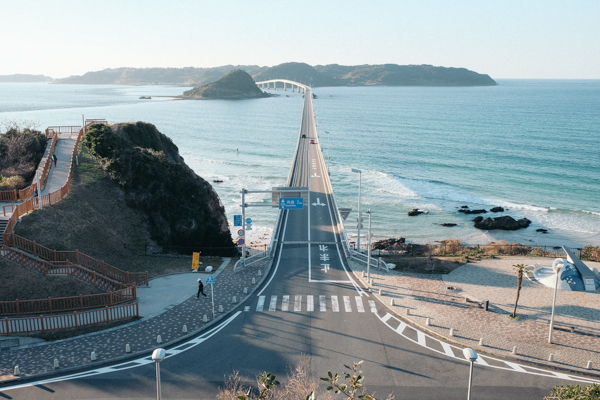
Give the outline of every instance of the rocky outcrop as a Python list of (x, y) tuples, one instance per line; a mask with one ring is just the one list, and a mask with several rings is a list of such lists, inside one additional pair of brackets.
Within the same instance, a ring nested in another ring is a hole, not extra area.
[(499, 206), (495, 207), (494, 207), (490, 209), (490, 212), (494, 212), (495, 213), (499, 212), (503, 212), (506, 210), (502, 207)]
[(372, 250), (384, 250), (394, 246), (401, 245), (405, 243), (405, 238), (393, 238), (389, 239), (386, 239), (382, 240), (372, 243)]
[(457, 211), (466, 214), (479, 214), (486, 213), (488, 212), (484, 209), (481, 209), (471, 210), (467, 208), (462, 208)]
[(494, 218), (488, 218), (484, 219), (483, 217), (479, 216), (473, 220), (475, 228), (486, 230), (516, 230), (526, 228), (530, 225), (531, 221), (526, 218), (523, 218), (517, 221), (513, 218), (509, 216), (505, 216)]
[(458, 225), (455, 223), (441, 223), (440, 226), (449, 227), (453, 227)]
[(253, 79), (247, 72), (237, 69), (232, 71), (220, 79), (216, 81), (184, 92), (183, 98), (221, 99), (247, 99), (254, 98), (269, 97), (269, 95), (257, 87)]
[(408, 212), (408, 216), (416, 216), (420, 214), (427, 214), (427, 211), (422, 210), (418, 209), (414, 209)]

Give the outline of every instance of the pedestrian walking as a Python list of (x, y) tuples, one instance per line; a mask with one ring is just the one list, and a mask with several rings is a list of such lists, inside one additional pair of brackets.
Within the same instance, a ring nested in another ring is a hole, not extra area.
[(53, 154), (52, 158), (54, 162), (54, 165), (56, 168), (57, 164), (57, 158), (56, 154)]
[(201, 292), (204, 297), (208, 297), (207, 296), (203, 291), (203, 288), (204, 286), (201, 279), (198, 279), (198, 290), (197, 297), (198, 299)]

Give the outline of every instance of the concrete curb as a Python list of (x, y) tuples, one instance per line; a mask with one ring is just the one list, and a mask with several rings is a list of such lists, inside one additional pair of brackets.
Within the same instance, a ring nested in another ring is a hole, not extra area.
[[(370, 292), (381, 303), (393, 313), (395, 317), (416, 328), (435, 337), (439, 338), (450, 344), (465, 348), (471, 346), (447, 337), (431, 330), (417, 322), (414, 321), (401, 314), (389, 304), (385, 301), (384, 297), (377, 294), (375, 290), (369, 291), (370, 286), (367, 283), (367, 279), (362, 277), (363, 270), (358, 271), (349, 263), (351, 270), (364, 289)], [(573, 369), (573, 367), (569, 367), (541, 361), (533, 361), (526, 357), (520, 356), (515, 356), (493, 353), (486, 350), (482, 350), (480, 346), (475, 346), (477, 352), (483, 354), (512, 362), (516, 360), (525, 364), (529, 364), (530, 366), (550, 369), (582, 375), (584, 375), (596, 378), (600, 377), (600, 373), (585, 369)]]
[[(105, 360), (92, 361), (88, 364), (69, 367), (41, 373), (11, 378), (4, 380), (0, 380), (0, 389), (5, 384), (17, 382), (22, 382), (54, 375), (97, 367), (122, 361), (151, 355), (150, 354), (158, 345), (153, 347), (125, 354), (125, 355)], [(169, 342), (164, 342), (159, 346), (163, 348), (171, 347), (192, 337), (196, 336), (215, 325), (222, 320), (227, 318), (240, 307), (244, 302), (250, 298), (253, 294), (263, 283), (269, 274), (273, 264), (273, 259), (268, 259), (269, 261), (265, 272), (261, 274), (261, 277), (245, 297), (239, 300), (236, 306), (209, 322), (201, 328)], [(117, 327), (106, 330), (92, 333), (87, 335), (93, 335), (102, 333), (117, 329), (121, 327)], [(73, 338), (63, 339), (60, 341), (66, 341), (79, 338), (78, 336)], [(142, 322), (142, 320), (127, 324), (128, 326)], [(39, 346), (41, 344), (35, 344), (27, 347)], [(60, 342), (56, 340), (54, 343)]]

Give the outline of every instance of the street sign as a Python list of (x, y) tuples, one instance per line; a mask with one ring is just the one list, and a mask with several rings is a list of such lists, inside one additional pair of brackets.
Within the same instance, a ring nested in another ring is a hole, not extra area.
[(304, 205), (304, 200), (301, 196), (297, 198), (280, 198), (279, 201), (279, 208), (282, 209), (303, 209)]
[(242, 215), (234, 215), (234, 226), (242, 226)]
[(192, 269), (195, 270), (197, 270), (199, 265), (199, 259), (200, 253), (198, 252), (194, 252), (193, 255)]
[(239, 229), (237, 233), (238, 233), (238, 236), (243, 237), (245, 233), (243, 229)]
[(246, 231), (248, 231), (252, 230), (252, 224), (246, 224)]
[(215, 284), (215, 280), (213, 276), (211, 275), (210, 274), (206, 281), (206, 284)]
[(241, 239), (238, 239), (238, 245), (243, 245), (245, 244), (245, 240), (243, 238), (239, 238)]
[(247, 224), (251, 224), (252, 223), (252, 219), (250, 218), (246, 218), (246, 222)]

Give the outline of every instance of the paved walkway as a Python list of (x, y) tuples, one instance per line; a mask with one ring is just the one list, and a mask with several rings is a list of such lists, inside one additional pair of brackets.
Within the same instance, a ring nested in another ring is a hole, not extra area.
[[(392, 271), (384, 275), (376, 269), (371, 269), (374, 293), (379, 299), (402, 318), (452, 342), (472, 347), (477, 351), (526, 362), (569, 369), (573, 371), (597, 373), (600, 368), (600, 292), (585, 292), (559, 291), (557, 297), (553, 343), (548, 345), (549, 322), (554, 290), (524, 277), (517, 312), (521, 318), (518, 322), (506, 317), (513, 310), (516, 293), (517, 278), (513, 271), (512, 265), (520, 263), (531, 264), (538, 262), (544, 265), (551, 265), (553, 259), (543, 258), (532, 258), (505, 257), (497, 259), (480, 261), (462, 266), (446, 275), (411, 274)], [(366, 278), (362, 277), (363, 265), (351, 262), (356, 275), (366, 286)], [(490, 300), (490, 312), (485, 312), (476, 301)], [(599, 267), (600, 263), (585, 262), (590, 268)], [(593, 371), (586, 369), (588, 361), (592, 361)], [(550, 354), (554, 355), (554, 362), (548, 362)], [(484, 346), (479, 346), (480, 337), (484, 339)], [(517, 355), (511, 354), (515, 345), (517, 349)], [(454, 328), (454, 336), (450, 337), (450, 328)], [(430, 318), (430, 326), (426, 325), (426, 318)], [(447, 290), (450, 285), (458, 290)], [(395, 305), (391, 307), (391, 299), (395, 300)], [(380, 288), (383, 294), (378, 294)]]
[[(211, 285), (205, 285), (206, 298), (196, 298), (198, 276), (206, 278), (205, 274), (192, 273), (169, 276), (152, 280), (149, 288), (138, 290), (141, 301), (140, 311), (149, 316), (138, 321), (107, 330), (78, 337), (51, 342), (38, 343), (16, 349), (0, 351), (0, 382), (16, 379), (12, 374), (15, 366), (19, 366), (22, 377), (40, 376), (73, 370), (148, 354), (157, 347), (164, 347), (192, 336), (223, 318), (229, 312), (236, 308), (263, 280), (270, 265), (270, 260), (264, 260), (237, 272), (233, 272), (234, 260), (231, 260), (214, 274), (216, 282), (214, 289), (215, 308), (216, 316), (212, 317)], [(97, 361), (92, 362), (90, 357), (93, 350), (97, 353)], [(59, 370), (53, 368), (54, 359), (59, 359)], [(125, 353), (127, 343), (131, 346), (131, 353)], [(162, 340), (160, 345), (156, 342), (159, 334)], [(218, 306), (223, 306), (223, 313), (218, 312)], [(251, 285), (252, 278), (256, 279), (256, 285)], [(244, 288), (248, 288), (248, 294), (243, 294)], [(232, 296), (236, 296), (236, 303), (232, 302)], [(188, 332), (182, 332), (185, 324)], [(202, 322), (205, 315), (208, 322)]]

